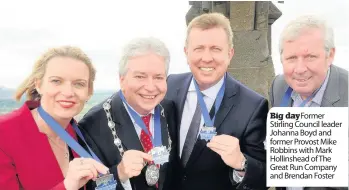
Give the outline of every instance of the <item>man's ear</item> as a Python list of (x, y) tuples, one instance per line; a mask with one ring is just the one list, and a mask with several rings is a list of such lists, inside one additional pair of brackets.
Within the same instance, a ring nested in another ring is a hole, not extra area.
[(189, 66), (188, 55), (188, 48), (185, 46), (184, 49), (183, 47), (184, 53), (186, 57), (187, 63)]
[(228, 53), (229, 58), (230, 62), (232, 58), (233, 57), (235, 52), (234, 49), (235, 48), (231, 48)]
[(123, 75), (119, 75), (119, 78), (120, 90), (123, 91), (123, 89), (125, 81), (125, 76)]
[(187, 49), (186, 45), (183, 49), (185, 54), (186, 56), (187, 54)]
[(328, 55), (327, 60), (328, 58), (327, 65), (329, 67), (330, 67), (334, 59), (335, 53), (335, 48), (331, 48)]

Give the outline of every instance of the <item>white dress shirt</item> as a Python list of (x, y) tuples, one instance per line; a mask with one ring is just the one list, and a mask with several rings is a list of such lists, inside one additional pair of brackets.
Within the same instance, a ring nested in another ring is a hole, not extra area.
[[(131, 115), (129, 111), (129, 110), (128, 106), (124, 103), (123, 103), (133, 123), (135, 129), (137, 133), (139, 140), (141, 135), (142, 129), (135, 121)], [(150, 132), (153, 136), (154, 132), (154, 108), (151, 112), (151, 116), (149, 125), (150, 131)], [(127, 190), (132, 190), (132, 187), (129, 179), (126, 181), (121, 183), (124, 189)], [(136, 111), (129, 105), (131, 109), (137, 113), (137, 114), (141, 117), (145, 115), (141, 115)]]

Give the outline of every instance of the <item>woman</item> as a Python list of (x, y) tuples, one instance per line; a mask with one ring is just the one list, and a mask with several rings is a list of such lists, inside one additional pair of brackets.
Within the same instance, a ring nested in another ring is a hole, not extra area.
[(47, 51), (36, 63), (31, 74), (22, 84), (16, 92), (16, 99), (20, 100), (23, 94), (26, 94), (28, 101), (19, 109), (0, 117), (0, 189), (7, 189), (11, 190), (20, 189), (32, 190), (63, 189), (73, 190), (81, 188), (91, 179), (95, 180), (98, 173), (107, 174), (108, 168), (91, 158), (79, 158), (79, 155), (67, 145), (67, 141), (63, 140), (61, 136), (55, 132), (51, 124), (44, 115), (47, 114), (60, 128), (65, 134), (69, 134), (75, 143), (77, 140), (77, 136), (73, 127), (75, 124), (73, 117), (80, 113), (83, 108), (85, 103), (90, 97), (93, 91), (93, 83), (95, 76), (95, 70), (92, 65), (90, 60), (80, 49), (73, 47), (59, 47)]

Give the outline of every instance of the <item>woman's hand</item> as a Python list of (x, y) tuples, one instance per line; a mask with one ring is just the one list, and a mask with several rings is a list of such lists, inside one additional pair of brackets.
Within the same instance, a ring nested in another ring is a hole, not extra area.
[(98, 173), (105, 174), (107, 173), (109, 169), (107, 167), (93, 159), (89, 158), (76, 158), (70, 162), (69, 165), (68, 171), (64, 181), (65, 188), (68, 190), (77, 190), (86, 184), (89, 180), (93, 179), (94, 180), (98, 177)]

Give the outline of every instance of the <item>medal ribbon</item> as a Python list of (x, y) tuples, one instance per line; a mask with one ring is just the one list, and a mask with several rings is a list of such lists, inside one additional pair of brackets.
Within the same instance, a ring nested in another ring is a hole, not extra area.
[(195, 89), (196, 87), (197, 96), (201, 110), (204, 120), (205, 126), (208, 127), (213, 127), (216, 114), (218, 111), (220, 106), (223, 99), (224, 94), (225, 90), (225, 82), (226, 76), (224, 76), (224, 81), (217, 95), (215, 102), (215, 111), (213, 119), (211, 121), (207, 107), (203, 99), (202, 93), (201, 92), (195, 79), (192, 81), (194, 81)]
[[(288, 107), (288, 104), (290, 100), (293, 89), (290, 87), (288, 87), (287, 91), (285, 93), (281, 102), (280, 107)], [(307, 97), (299, 106), (296, 107), (304, 107), (306, 103), (308, 103), (316, 94), (321, 88), (324, 85), (325, 81), (323, 81), (319, 88), (314, 91), (311, 96)], [(327, 72), (327, 78), (329, 74), (329, 69)]]
[(161, 132), (160, 114), (160, 110), (159, 106), (156, 106), (155, 110), (154, 119), (154, 135), (152, 136), (150, 132), (145, 125), (141, 118), (139, 114), (134, 111), (127, 102), (122, 92), (123, 91), (119, 91), (119, 95), (121, 99), (125, 104), (127, 106), (129, 113), (130, 111), (131, 116), (135, 121), (138, 126), (142, 128), (141, 129), (145, 131), (147, 135), (149, 135), (153, 145), (153, 147), (158, 147), (162, 145)]
[[(290, 87), (289, 86), (283, 97), (282, 101), (280, 105), (280, 107), (288, 107), (288, 104), (290, 100), (293, 89)], [(318, 92), (320, 88), (317, 89), (317, 90), (313, 92), (311, 96), (307, 97), (299, 106), (296, 107), (304, 107), (316, 94)]]
[(74, 138), (69, 135), (58, 122), (56, 122), (40, 105), (37, 110), (38, 110), (38, 112), (42, 118), (48, 125), (64, 142), (68, 144), (68, 146), (74, 150), (80, 157), (87, 158), (92, 158), (101, 163), (102, 163), (100, 160), (91, 149), (86, 142), (80, 130), (77, 126), (75, 122), (71, 121), (71, 123), (74, 129), (77, 134), (84, 142), (88, 148), (91, 154), (88, 153), (80, 144), (76, 142)]

